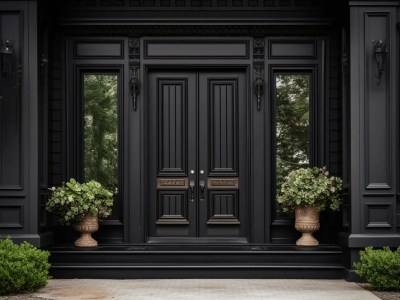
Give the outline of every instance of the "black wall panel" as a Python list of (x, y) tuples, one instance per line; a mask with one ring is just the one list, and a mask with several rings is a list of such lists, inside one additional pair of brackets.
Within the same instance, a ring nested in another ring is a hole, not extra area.
[(41, 182), (39, 161), (40, 157), (39, 150), (39, 141), (40, 119), (38, 90), (39, 84), (38, 54), (37, 9), (36, 2), (26, 1), (0, 1), (0, 36), (3, 42), (9, 40), (12, 44), (12, 53), (8, 55), (1, 53), (0, 88), (0, 237), (10, 235), (14, 240), (19, 241), (27, 240), (37, 246), (43, 245), (49, 241), (45, 239), (46, 234), (42, 233), (39, 227), (40, 186)]

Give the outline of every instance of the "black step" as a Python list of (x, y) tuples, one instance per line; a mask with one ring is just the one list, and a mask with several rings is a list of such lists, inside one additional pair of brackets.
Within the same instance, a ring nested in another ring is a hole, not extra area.
[(343, 278), (342, 249), (334, 245), (322, 245), (317, 247), (307, 248), (288, 245), (206, 245), (202, 246), (198, 245), (122, 245), (118, 246), (101, 246), (94, 249), (84, 249), (68, 246), (62, 246), (50, 248), (51, 253), (52, 275), (56, 278)]

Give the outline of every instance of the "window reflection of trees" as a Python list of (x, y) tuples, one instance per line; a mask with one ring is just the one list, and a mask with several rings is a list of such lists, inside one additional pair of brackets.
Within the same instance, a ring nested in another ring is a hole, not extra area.
[(285, 178), (290, 171), (300, 168), (308, 166), (310, 158), (310, 138), (309, 134), (310, 120), (310, 76), (307, 74), (278, 74), (276, 77), (276, 186), (278, 192)]
[(117, 193), (118, 181), (118, 144), (117, 111), (118, 101), (117, 88), (118, 76), (107, 74), (86, 74), (83, 79), (84, 81), (84, 101), (83, 105), (84, 119), (84, 181), (95, 180), (111, 190)]

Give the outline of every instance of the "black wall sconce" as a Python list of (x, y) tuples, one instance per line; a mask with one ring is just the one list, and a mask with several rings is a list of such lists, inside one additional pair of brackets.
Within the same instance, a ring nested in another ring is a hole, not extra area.
[(385, 41), (381, 40), (372, 40), (372, 41), (374, 48), (374, 55), (377, 66), (377, 70), (378, 72), (376, 75), (377, 79), (377, 83), (379, 86), (381, 79), (381, 77), (385, 68), (387, 53), (387, 49)]
[(3, 76), (9, 76), (12, 74), (13, 70), (13, 61), (14, 47), (11, 41), (9, 40), (0, 40), (0, 71)]
[(255, 89), (255, 93), (257, 97), (257, 110), (260, 111), (261, 107), (261, 96), (263, 95), (265, 87), (264, 76), (264, 72), (263, 68), (254, 68), (255, 78), (254, 87)]

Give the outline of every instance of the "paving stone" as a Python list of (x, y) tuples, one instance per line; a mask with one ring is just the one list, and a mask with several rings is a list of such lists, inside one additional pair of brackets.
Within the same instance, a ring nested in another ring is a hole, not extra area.
[(354, 283), (347, 282), (343, 280), (264, 280), (256, 279), (252, 280), (202, 279), (158, 280), (104, 280), (82, 279), (71, 279), (69, 280), (51, 280), (48, 285), (31, 296), (47, 298), (57, 300), (73, 300), (77, 299), (86, 300), (121, 299), (148, 300), (170, 299), (177, 300), (220, 300), (224, 299), (235, 300), (255, 300), (260, 299), (267, 300), (271, 299), (298, 300), (377, 300), (378, 298)]

